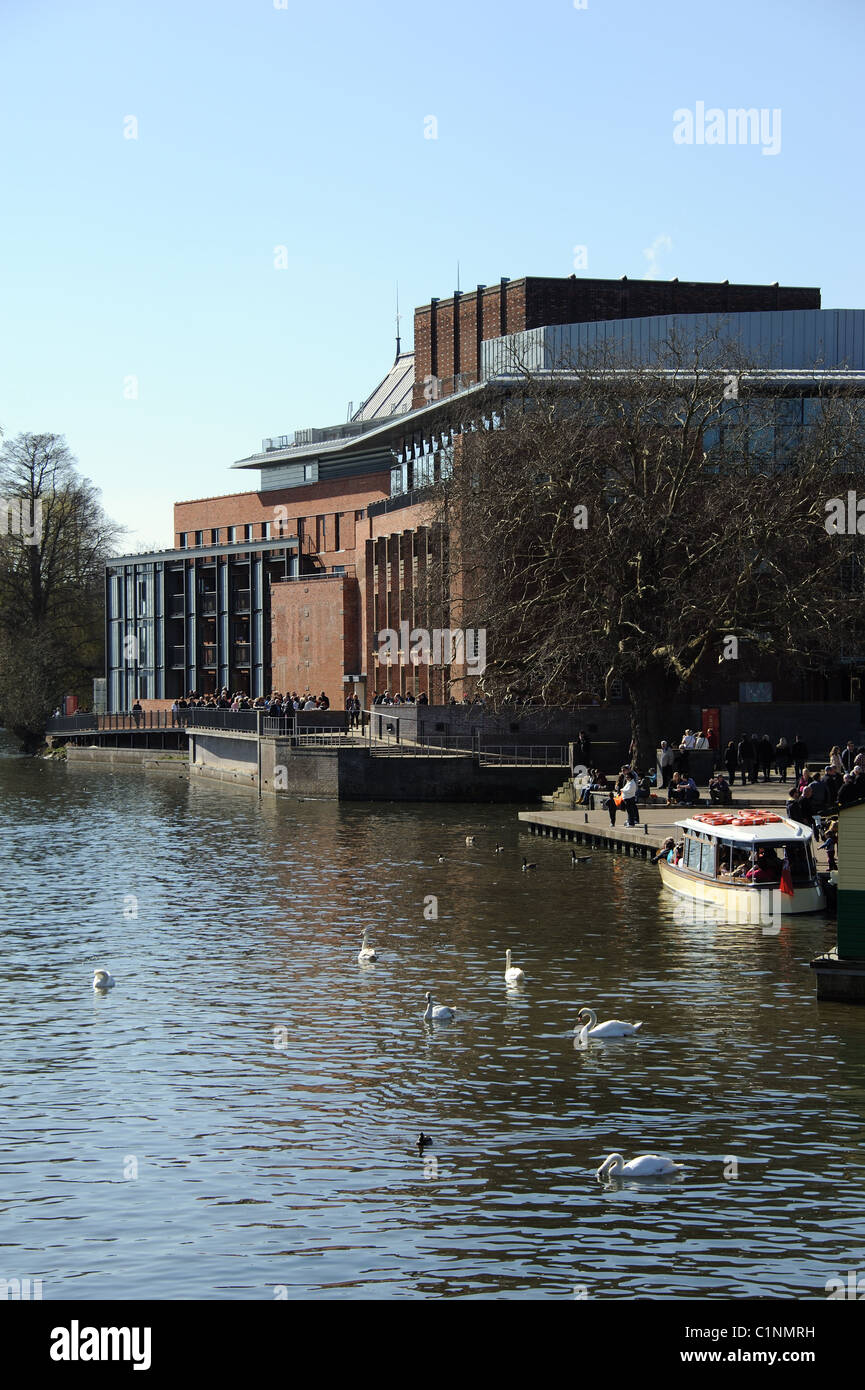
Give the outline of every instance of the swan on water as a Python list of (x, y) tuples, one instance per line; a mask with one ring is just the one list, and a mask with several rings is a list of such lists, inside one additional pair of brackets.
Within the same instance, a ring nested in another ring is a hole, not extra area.
[(512, 966), (511, 961), (511, 949), (506, 949), (506, 968), (504, 974), (505, 981), (509, 984), (519, 984), (524, 983), (526, 977), (524, 971), (518, 967)]
[(613, 1153), (607, 1157), (597, 1171), (597, 1176), (600, 1181), (614, 1176), (631, 1177), (645, 1177), (671, 1174), (682, 1170), (683, 1165), (653, 1154), (639, 1156), (626, 1163), (620, 1153)]
[(438, 857), (438, 863), (442, 864), (446, 862), (444, 856), (440, 854)]
[(475, 835), (470, 835), (466, 837), (465, 842), (467, 846), (473, 846), (475, 842)]
[(503, 853), (505, 849), (504, 845), (500, 843), (497, 843), (494, 848), (494, 851), (496, 854)]
[(108, 971), (100, 969), (94, 971), (93, 989), (96, 991), (104, 991), (114, 987), (115, 981)]
[(643, 1026), (641, 1022), (633, 1024), (619, 1020), (609, 1020), (598, 1024), (596, 1012), (590, 1008), (581, 1008), (578, 1013), (578, 1022), (575, 1026), (574, 1033), (579, 1035), (580, 1042), (585, 1043), (589, 1038), (621, 1037), (633, 1035)]
[(436, 1021), (440, 1022), (452, 1020), (457, 1009), (442, 1005), (434, 1005), (432, 994), (428, 991), (424, 994), (427, 1002), (427, 1007), (422, 1019), (426, 1021)]
[(375, 961), (377, 957), (375, 949), (368, 944), (369, 929), (364, 929), (363, 934), (362, 946), (357, 958), (359, 963), (363, 963)]
[(533, 862), (529, 863), (524, 855), (523, 857), (521, 869), (524, 872), (537, 869), (537, 864)]

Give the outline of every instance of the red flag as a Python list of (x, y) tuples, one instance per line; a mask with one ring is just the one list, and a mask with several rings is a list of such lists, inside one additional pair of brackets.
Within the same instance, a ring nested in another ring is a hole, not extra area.
[(794, 897), (794, 890), (791, 870), (788, 853), (785, 847), (785, 854), (780, 879), (780, 892), (790, 897)]

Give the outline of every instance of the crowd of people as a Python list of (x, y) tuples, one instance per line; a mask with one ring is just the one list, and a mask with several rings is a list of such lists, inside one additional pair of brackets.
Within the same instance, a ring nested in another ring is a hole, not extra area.
[[(372, 702), (373, 706), (429, 705), (428, 697), (423, 691), (416, 697), (410, 691), (403, 695), (398, 692), (385, 691), (376, 695)], [(478, 708), (486, 708), (487, 702), (480, 694), (473, 696), (466, 695), (459, 701), (453, 694), (448, 701), (448, 707), (463, 707), (470, 706)]]
[[(865, 747), (858, 747), (851, 738), (844, 747), (832, 745), (825, 767), (814, 772), (809, 769), (809, 748), (798, 734), (790, 744), (784, 736), (774, 742), (767, 736), (745, 735), (728, 743), (723, 755), (726, 772), (716, 768), (708, 782), (709, 802), (715, 806), (731, 806), (737, 771), (742, 774), (742, 786), (756, 785), (762, 772), (764, 782), (771, 782), (773, 772), (783, 783), (793, 764), (795, 784), (788, 789), (786, 816), (811, 827), (824, 840), (820, 847), (827, 850), (830, 869), (836, 867), (837, 811), (846, 805), (865, 800)], [(588, 765), (592, 745), (582, 730), (575, 746), (575, 754), (589, 770), (574, 777), (575, 804), (590, 807), (599, 803), (607, 812), (614, 827), (618, 811), (625, 811), (629, 826), (639, 823), (639, 805), (666, 791), (667, 806), (698, 807), (702, 792), (688, 767), (688, 753), (712, 748), (708, 733), (686, 731), (678, 746), (662, 740), (658, 756), (659, 774), (641, 774), (632, 755), (613, 782), (596, 766)], [(659, 851), (659, 856), (675, 849), (672, 844)]]
[[(324, 691), (317, 697), (307, 691), (301, 694), (295, 691), (288, 693), (274, 692), (269, 696), (251, 697), (244, 692), (231, 693), (224, 686), (220, 692), (200, 695), (193, 690), (175, 700), (171, 708), (173, 722), (182, 722), (185, 710), (198, 709), (218, 709), (235, 713), (252, 710), (260, 710), (272, 717), (281, 717), (298, 711), (325, 710), (330, 709), (330, 700)], [(141, 705), (136, 701), (132, 708), (133, 717), (141, 713)]]

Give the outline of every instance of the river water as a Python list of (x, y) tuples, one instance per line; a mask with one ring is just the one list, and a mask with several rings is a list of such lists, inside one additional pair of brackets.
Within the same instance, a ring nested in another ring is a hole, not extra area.
[[(604, 852), (572, 869), (567, 846), (520, 832), (515, 808), (272, 801), (169, 774), (68, 767), (9, 755), (0, 764), (4, 832), (2, 1005), (4, 1137), (1, 1154), (0, 1278), (42, 1278), (44, 1298), (203, 1299), (489, 1297), (564, 1299), (826, 1297), (826, 1280), (865, 1270), (865, 1009), (817, 1003), (809, 958), (834, 940), (825, 918), (786, 919), (779, 936), (752, 927), (681, 926), (652, 866)], [(686, 1165), (679, 1179), (599, 1184), (594, 1169), (612, 1151), (665, 1154)], [(575, 1049), (572, 1027), (580, 1005), (645, 1025), (640, 1036)], [(449, 1027), (423, 1023), (424, 990), (459, 1010)], [(502, 977), (507, 946), (528, 976), (525, 988), (508, 991)], [(380, 958), (365, 969), (355, 959), (367, 925)], [(117, 980), (109, 994), (93, 995), (91, 972), (104, 966)], [(421, 1128), (434, 1139), (422, 1157), (415, 1146)], [(520, 873), (523, 852), (539, 869)]]

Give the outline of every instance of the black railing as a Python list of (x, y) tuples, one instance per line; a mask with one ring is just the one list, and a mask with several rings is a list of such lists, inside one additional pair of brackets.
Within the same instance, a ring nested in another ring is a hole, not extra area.
[(185, 612), (185, 600), (183, 594), (171, 594), (168, 600), (168, 617), (183, 617)]
[(199, 610), (200, 614), (204, 616), (211, 616), (217, 614), (217, 595), (215, 591), (209, 591), (200, 595)]
[(259, 719), (264, 716), (264, 711), (260, 709), (244, 710), (233, 712), (229, 709), (192, 707), (179, 712), (187, 727), (203, 729), (228, 729), (239, 732), (256, 732), (259, 727)]
[(232, 611), (240, 613), (250, 611), (251, 601), (251, 593), (250, 589), (237, 589), (232, 591), (231, 598), (231, 607)]
[(171, 663), (172, 669), (185, 669), (185, 647), (182, 645), (172, 647), (172, 652)]
[(251, 657), (251, 643), (239, 641), (234, 643), (234, 666), (241, 667), (249, 666)]
[(217, 653), (216, 644), (210, 643), (202, 643), (202, 664), (206, 667), (216, 666), (217, 662)]

